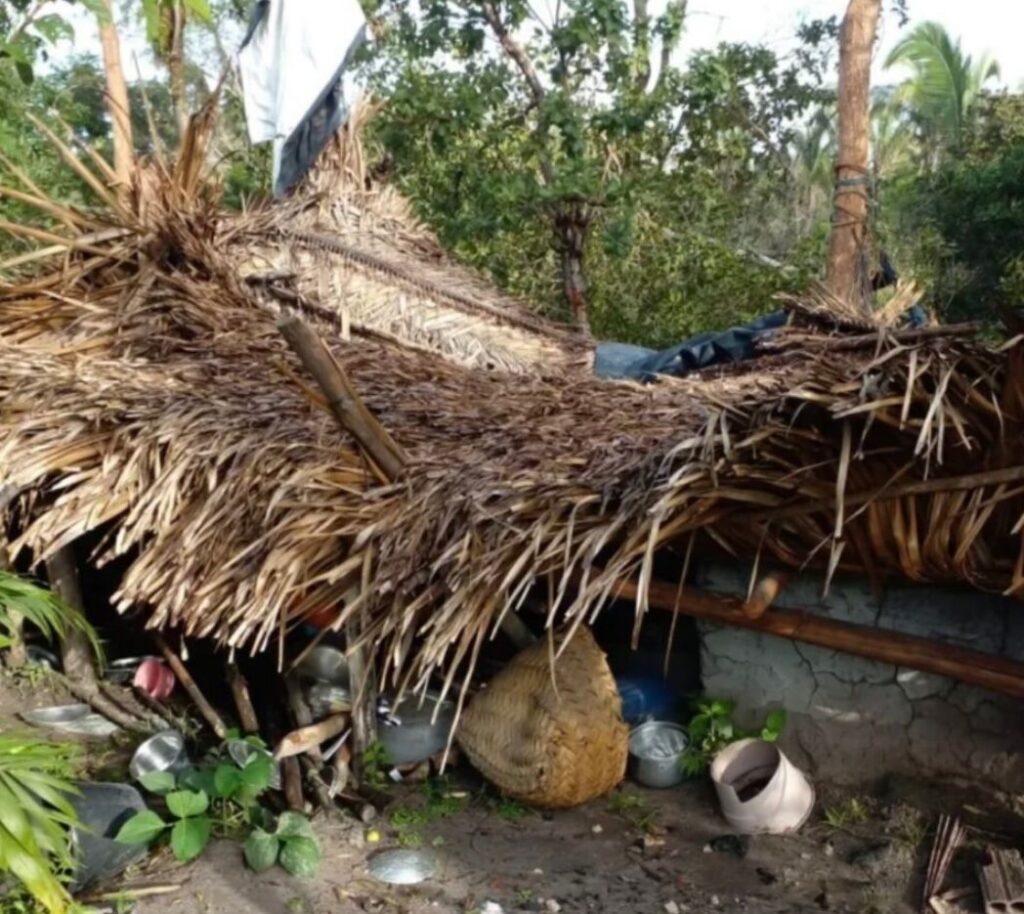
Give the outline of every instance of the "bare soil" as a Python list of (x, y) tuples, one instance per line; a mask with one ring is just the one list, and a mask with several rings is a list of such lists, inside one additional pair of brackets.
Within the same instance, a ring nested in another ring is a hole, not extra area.
[[(880, 798), (818, 786), (818, 807), (814, 818), (795, 835), (754, 837), (742, 848), (736, 840), (721, 840), (728, 832), (708, 783), (700, 778), (669, 790), (650, 791), (627, 782), (611, 796), (578, 809), (540, 814), (488, 795), (471, 771), (455, 771), (447, 781), (448, 800), (427, 796), (422, 785), (401, 784), (390, 789), (391, 801), (373, 824), (316, 817), (314, 824), (324, 853), (318, 876), (295, 880), (278, 867), (258, 876), (244, 867), (239, 843), (219, 840), (192, 864), (178, 865), (166, 850), (158, 852), (106, 890), (157, 885), (176, 885), (173, 892), (137, 900), (136, 914), (348, 914), (352, 912), (402, 912), (406, 914), (482, 912), (581, 912), (807, 914), (910, 914), (915, 911), (937, 812), (956, 795), (917, 784)], [(399, 846), (415, 847), (436, 861), (436, 877), (416, 886), (395, 888), (373, 880), (367, 862), (379, 850)], [(59, 693), (0, 677), (0, 731), (15, 725), (14, 712), (64, 699)], [(112, 780), (131, 747), (93, 742), (88, 753)], [(971, 884), (971, 866), (964, 861), (952, 884)]]

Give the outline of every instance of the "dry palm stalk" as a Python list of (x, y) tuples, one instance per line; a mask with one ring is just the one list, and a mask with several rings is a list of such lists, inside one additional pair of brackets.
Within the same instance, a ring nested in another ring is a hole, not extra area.
[[(658, 554), (726, 554), (794, 570), (807, 567), (971, 585), (996, 592), (1024, 592), (1024, 511), (1019, 446), (1024, 425), (1024, 341), (995, 350), (972, 340), (964, 328), (901, 332), (858, 326), (854, 337), (821, 333), (827, 322), (804, 315), (798, 350), (647, 387), (596, 380), (586, 367), (589, 345), (537, 319), (501, 321), (490, 309), (515, 315), (524, 309), (448, 259), (395, 192), (346, 179), (361, 168), (356, 143), (344, 136), (302, 192), (283, 204), (226, 214), (202, 177), (203, 145), (212, 121), (201, 116), (174, 166), (143, 170), (125, 208), (91, 212), (99, 233), (70, 217), (40, 245), (62, 250), (24, 263), (25, 274), (0, 287), (0, 515), (13, 533), (11, 550), (45, 560), (67, 542), (101, 529), (105, 536), (92, 562), (129, 558), (115, 601), (120, 609), (145, 608), (150, 626), (251, 651), (265, 650), (322, 606), (339, 606), (335, 631), (353, 623), (390, 684), (422, 687), (435, 672), (464, 681), (480, 644), (523, 604), (537, 580), (550, 580), (549, 626), (584, 624), (613, 597), (616, 583), (645, 569), (649, 581)], [(285, 307), (303, 315), (407, 457), (399, 486), (380, 481), (353, 436), (336, 427), (322, 398), (296, 382), (297, 366), (275, 325)], [(288, 232), (337, 238), (332, 250), (289, 243)], [(296, 277), (249, 283), (245, 278), (277, 273)]]
[(921, 908), (922, 914), (928, 914), (932, 897), (939, 893), (947, 876), (957, 850), (962, 842), (965, 834), (965, 829), (958, 818), (941, 814), (939, 821), (930, 857), (922, 894)]

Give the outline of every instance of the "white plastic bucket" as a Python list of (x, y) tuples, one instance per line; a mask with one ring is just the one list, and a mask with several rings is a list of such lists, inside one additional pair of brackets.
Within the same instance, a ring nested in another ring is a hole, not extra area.
[(775, 744), (757, 739), (744, 739), (727, 746), (713, 760), (710, 771), (724, 817), (736, 832), (742, 834), (772, 833), (779, 834), (794, 831), (803, 825), (813, 808), (815, 796), (813, 788), (802, 771), (792, 764)]

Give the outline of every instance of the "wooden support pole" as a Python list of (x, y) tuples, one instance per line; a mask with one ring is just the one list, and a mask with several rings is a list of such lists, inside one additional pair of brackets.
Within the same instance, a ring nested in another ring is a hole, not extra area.
[[(366, 406), (342, 368), (310, 325), (296, 315), (279, 321), (278, 329), (320, 387), (338, 424), (354, 437), (372, 464), (376, 466), (386, 481), (393, 481), (398, 478), (407, 462), (405, 453)], [(366, 623), (365, 611), (361, 610), (347, 622), (345, 628), (353, 696), (352, 719), (353, 775), (357, 785), (362, 781), (362, 762), (365, 751), (376, 738), (377, 683), (372, 661), (361, 642)], [(371, 585), (369, 563), (364, 566), (362, 585), (364, 593)]]
[(228, 729), (223, 719), (206, 698), (181, 660), (171, 649), (162, 636), (154, 633), (154, 641), (167, 662), (201, 714), (219, 739), (225, 739)]
[[(945, 676), (1017, 698), (1024, 698), (1024, 664), (1004, 658), (894, 631), (827, 619), (805, 610), (771, 609), (759, 617), (751, 618), (744, 612), (745, 600), (686, 588), (678, 592), (677, 584), (654, 580), (649, 584), (648, 599), (650, 605), (660, 610), (675, 611), (720, 624), (744, 628), (819, 646), (869, 659)], [(633, 581), (619, 581), (611, 592), (618, 598), (634, 600), (638, 589)]]
[[(72, 694), (118, 725), (133, 732), (148, 733), (151, 729), (136, 717), (126, 711), (103, 693), (97, 673), (93, 648), (85, 634), (75, 626), (68, 626), (61, 645), (63, 670), (66, 684)], [(46, 563), (51, 588), (64, 603), (84, 616), (85, 608), (80, 587), (73, 545), (67, 545), (56, 551)]]
[(247, 683), (237, 664), (229, 661), (226, 666), (227, 679), (239, 716), (240, 724), (243, 732), (250, 735), (259, 733), (259, 722), (250, 695)]
[(834, 210), (826, 270), (826, 284), (834, 295), (869, 312), (866, 248), (870, 199), (869, 170), (870, 110), (870, 74), (872, 51), (881, 10), (881, 0), (850, 0), (841, 28), (837, 106), (838, 110), (838, 156), (835, 171)]

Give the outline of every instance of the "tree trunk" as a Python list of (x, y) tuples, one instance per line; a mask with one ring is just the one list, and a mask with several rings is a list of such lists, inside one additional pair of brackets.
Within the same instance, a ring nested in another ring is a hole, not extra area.
[[(91, 647), (85, 634), (73, 626), (68, 626), (61, 646), (63, 671), (67, 678), (90, 691), (100, 691)], [(51, 588), (65, 604), (84, 613), (84, 604), (81, 592), (73, 547), (65, 545), (46, 562)]]
[(112, 124), (114, 161), (114, 170), (119, 183), (118, 194), (123, 197), (129, 191), (134, 157), (129, 97), (121, 61), (120, 43), (115, 22), (112, 0), (101, 0), (105, 13), (98, 18), (106, 85), (106, 104)]
[(167, 10), (167, 65), (173, 102), (178, 129), (179, 141), (184, 138), (189, 123), (189, 108), (187, 99), (184, 69), (185, 64), (183, 44), (184, 40), (185, 10), (180, 0), (176, 0)]
[(870, 79), (871, 56), (881, 9), (881, 0), (851, 0), (841, 28), (838, 94), (838, 151), (833, 219), (826, 271), (826, 283), (831, 292), (842, 300), (856, 304), (866, 311), (870, 310), (868, 299), (869, 277), (866, 246), (869, 197)]
[(556, 238), (561, 260), (561, 268), (564, 293), (576, 323), (584, 332), (589, 332), (589, 318), (586, 298), (587, 288), (584, 266), (584, 255), (586, 236), (589, 226), (589, 218), (583, 206), (578, 204), (561, 207), (556, 214), (554, 226)]

